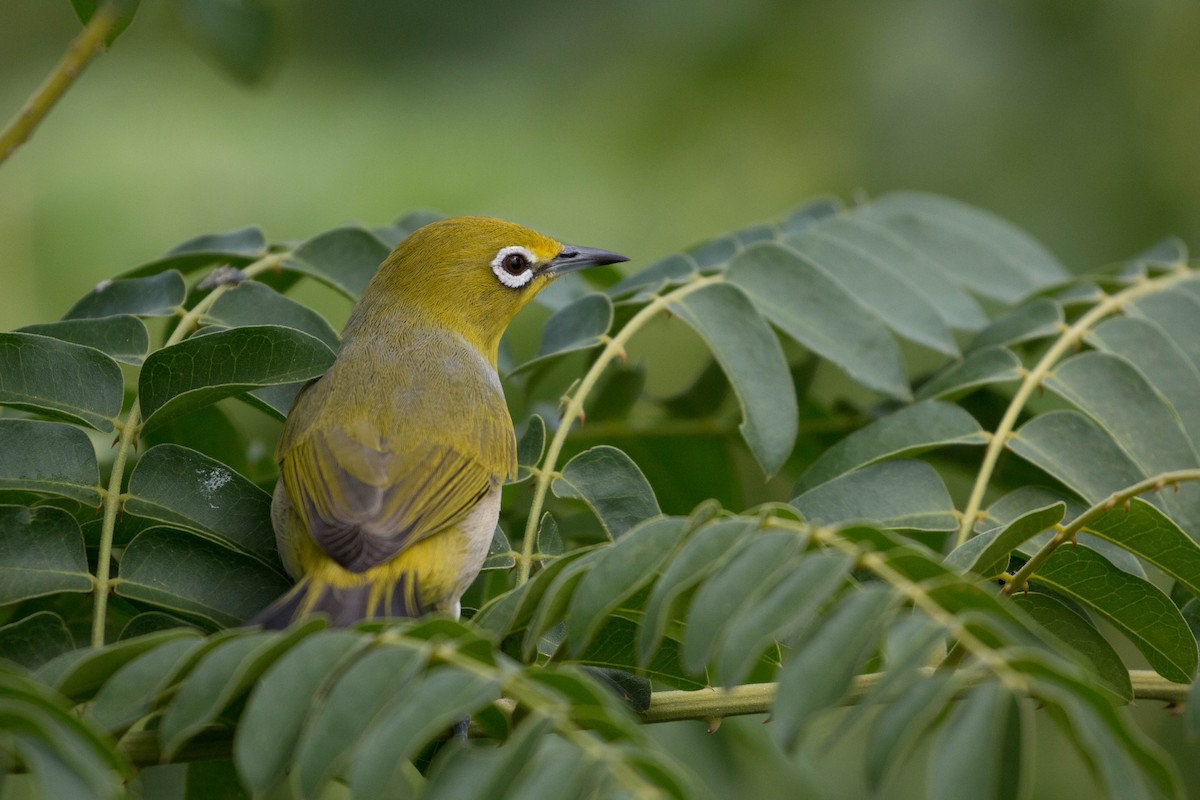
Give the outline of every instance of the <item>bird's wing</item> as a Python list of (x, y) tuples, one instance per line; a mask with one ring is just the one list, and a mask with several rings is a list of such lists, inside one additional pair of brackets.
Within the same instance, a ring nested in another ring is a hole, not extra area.
[[(291, 504), (304, 520), (309, 533), (330, 557), (349, 570), (361, 572), (386, 562), (413, 543), (463, 518), (481, 498), (500, 486), (508, 469), (507, 452), (498, 452), (472, 457), (449, 445), (427, 440), (413, 442), (363, 441), (372, 437), (356, 436), (341, 426), (314, 431), (294, 442), (281, 454), (281, 471)], [(496, 451), (507, 451), (512, 429)]]

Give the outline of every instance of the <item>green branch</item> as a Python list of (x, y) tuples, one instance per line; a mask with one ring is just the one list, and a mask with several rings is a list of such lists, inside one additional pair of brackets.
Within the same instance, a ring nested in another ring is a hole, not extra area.
[[(692, 720), (707, 722), (711, 727), (723, 718), (770, 713), (778, 691), (777, 682), (736, 686), (727, 689), (679, 690), (657, 692), (652, 695), (649, 709), (639, 714), (641, 721), (648, 724)], [(229, 758), (232, 754), (233, 728), (214, 726), (203, 731), (181, 748), (172, 759), (172, 764), (219, 758)], [(1171, 682), (1149, 670), (1134, 670), (1129, 672), (1135, 700), (1153, 700), (1179, 706), (1186, 701), (1191, 686)], [(158, 731), (139, 730), (126, 733), (120, 740), (118, 748), (135, 766), (152, 766), (162, 763)], [(854, 705), (863, 701), (872, 687), (882, 679), (886, 673), (871, 673), (854, 677), (841, 705)]]
[[(104, 514), (100, 538), (97, 570), (94, 581), (94, 602), (91, 637), (91, 646), (103, 647), (108, 597), (113, 582), (110, 577), (110, 562), (116, 519), (124, 500), (121, 490), (129, 448), (134, 445), (141, 429), (140, 406), (136, 397), (129, 412), (119, 426), (121, 432), (107, 490), (103, 496)], [(194, 330), (219, 297), (237, 284), (223, 284), (216, 288), (198, 302), (193, 309), (184, 314), (179, 323), (164, 344), (163, 349), (181, 341)], [(279, 266), (288, 253), (276, 253), (260, 259), (244, 269), (243, 274), (248, 279), (265, 271)]]
[(1142, 296), (1155, 293), (1192, 277), (1193, 273), (1184, 265), (1177, 269), (1156, 278), (1142, 278), (1124, 290), (1102, 300), (1063, 332), (1032, 369), (1028, 371), (990, 440), (982, 464), (963, 514), (955, 546), (962, 546), (970, 537), (982, 504), (983, 498), (1000, 455), (1012, 434), (1019, 416), (1031, 396), (1057, 362), (1067, 351), (1076, 347), (1095, 323)]
[(687, 283), (664, 295), (658, 295), (629, 320), (617, 335), (608, 339), (606, 345), (570, 397), (566, 405), (561, 422), (548, 447), (541, 466), (535, 472), (534, 496), (531, 504), (518, 564), (517, 585), (522, 585), (529, 579), (533, 561), (534, 542), (549, 487), (556, 474), (557, 462), (570, 430), (583, 411), (583, 403), (608, 365), (615, 359), (624, 357), (626, 343), (657, 314), (674, 302), (702, 288), (723, 281), (723, 276), (717, 275), (702, 277), (698, 275)]
[(1200, 480), (1200, 470), (1190, 469), (1163, 473), (1112, 493), (1105, 499), (1093, 505), (1052, 537), (1005, 583), (1002, 593), (1010, 595), (1025, 588), (1030, 578), (1062, 543), (1075, 540), (1076, 535), (1094, 521), (1116, 506), (1127, 502), (1137, 495), (1183, 482)]
[(98, 9), (80, 34), (71, 44), (61, 60), (21, 110), (0, 133), (0, 164), (7, 160), (18, 148), (30, 138), (34, 130), (92, 60), (105, 49), (105, 43), (120, 18), (115, 3), (109, 2)]

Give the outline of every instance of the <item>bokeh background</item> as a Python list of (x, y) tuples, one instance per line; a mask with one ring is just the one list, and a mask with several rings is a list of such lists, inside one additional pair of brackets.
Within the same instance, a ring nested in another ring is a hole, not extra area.
[[(673, 0), (396, 2), (392, 0), (278, 0), (274, 52), (263, 79), (250, 86), (233, 79), (190, 44), (178, 2), (145, 0), (131, 28), (87, 72), (26, 145), (0, 168), (0, 330), (56, 318), (97, 282), (138, 264), (195, 235), (258, 224), (275, 240), (301, 239), (349, 220), (381, 225), (412, 209), (493, 214), (529, 224), (566, 240), (632, 255), (631, 270), (716, 233), (775, 216), (820, 194), (851, 202), (898, 188), (944, 193), (996, 212), (1038, 237), (1079, 273), (1130, 256), (1171, 233), (1200, 244), (1200, 5), (1192, 0), (1003, 0), (866, 0), (856, 3), (785, 0)], [(786, 763), (766, 745), (761, 720), (729, 720), (716, 737), (696, 725), (655, 726), (720, 796), (861, 796), (854, 741), (810, 762)], [(10, 117), (53, 66), (80, 26), (66, 0), (4, 0), (0, 5), (0, 117)], [(1037, 796), (1088, 795), (1089, 778), (1040, 725)], [(1176, 719), (1144, 706), (1138, 718), (1185, 765), (1193, 761)], [(326, 294), (320, 300), (336, 324), (348, 308)]]
[[(348, 220), (380, 225), (413, 208), (506, 216), (574, 241), (627, 252), (639, 265), (718, 232), (777, 215), (814, 195), (831, 194), (848, 201), (898, 188), (937, 191), (988, 208), (1035, 234), (1078, 272), (1128, 256), (1169, 233), (1200, 240), (1200, 6), (1191, 0), (1100, 2), (1096, 0), (878, 0), (850, 3), (785, 0), (644, 0), (417, 3), (390, 0), (280, 1), (276, 56), (262, 83), (240, 86), (189, 45), (176, 3), (145, 0), (131, 28), (93, 65), (27, 144), (0, 171), (0, 325), (5, 329), (58, 316), (89, 286), (197, 234), (259, 223), (275, 239), (303, 238)], [(52, 66), (80, 27), (67, 0), (5, 0), (0, 6), (0, 116), (11, 116)]]

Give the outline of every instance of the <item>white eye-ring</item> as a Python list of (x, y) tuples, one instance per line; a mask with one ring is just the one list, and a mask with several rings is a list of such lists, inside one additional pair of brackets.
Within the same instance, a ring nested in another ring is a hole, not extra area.
[(533, 266), (535, 259), (533, 255), (527, 248), (518, 245), (502, 247), (497, 253), (491, 263), (492, 270), (501, 283), (510, 288), (520, 288), (529, 283), (533, 277)]

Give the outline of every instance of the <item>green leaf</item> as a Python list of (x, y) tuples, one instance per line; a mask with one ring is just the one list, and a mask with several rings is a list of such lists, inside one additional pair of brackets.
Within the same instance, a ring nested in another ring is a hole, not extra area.
[(131, 659), (113, 673), (98, 690), (92, 702), (87, 705), (84, 718), (90, 724), (106, 732), (115, 733), (131, 725), (148, 712), (160, 694), (173, 684), (184, 669), (191, 666), (198, 653), (209, 645), (197, 635), (192, 637), (185, 636), (168, 641)]
[(847, 293), (861, 303), (900, 336), (947, 355), (958, 355), (958, 348), (952, 335), (934, 306), (906, 276), (894, 270), (888, 262), (877, 258), (842, 239), (825, 235), (823, 225), (816, 225), (799, 235), (785, 239), (785, 244), (846, 289)]
[(259, 558), (270, 565), (278, 564), (275, 548), (275, 539), (270, 520), (270, 496), (247, 479), (223, 464), (194, 451), (175, 445), (165, 444), (149, 448), (139, 461), (130, 477), (125, 511), (130, 514), (189, 529), (209, 536)]
[(65, 511), (52, 507), (29, 508), (16, 506), (0, 506), (0, 606), (26, 599), (61, 592), (90, 592), (93, 587), (82, 534), (75, 519)]
[(116, 15), (114, 24), (105, 38), (105, 45), (110, 46), (126, 30), (133, 20), (140, 4), (140, 0), (71, 0), (72, 6), (81, 23), (88, 25), (98, 8), (106, 3), (111, 4)]
[(971, 343), (970, 350), (977, 350), (990, 347), (1007, 346), (1059, 335), (1063, 331), (1064, 319), (1062, 306), (1048, 298), (1039, 298), (995, 319), (988, 327), (978, 333)]
[(496, 570), (508, 570), (516, 565), (515, 553), (507, 537), (501, 528), (497, 525), (494, 531), (491, 543), (481, 571)]
[(889, 768), (903, 763), (904, 757), (924, 736), (925, 731), (933, 724), (952, 698), (961, 683), (948, 673), (936, 672), (918, 680), (895, 700), (883, 706), (867, 735), (865, 774), (868, 786), (877, 792), (883, 783)]
[(724, 371), (737, 395), (743, 418), (740, 431), (765, 473), (775, 474), (791, 453), (796, 438), (798, 413), (794, 387), (778, 340), (741, 291), (731, 285), (719, 283), (705, 287), (671, 303), (670, 308), (692, 327), (703, 338)]
[(315, 311), (288, 298), (266, 285), (255, 281), (244, 281), (219, 297), (205, 316), (205, 323), (218, 325), (229, 328), (270, 324), (295, 329), (319, 339), (331, 350), (336, 352), (339, 346), (339, 338), (327, 320)]
[(31, 325), (20, 328), (17, 332), (39, 335), (97, 349), (118, 361), (139, 366), (149, 349), (149, 336), (145, 324), (133, 315), (119, 315), (94, 319), (86, 318)]
[[(616, 690), (624, 701), (637, 711), (641, 702), (641, 686), (646, 690), (645, 702), (649, 702), (649, 686), (640, 682), (643, 678), (635, 678), (628, 672), (634, 672), (655, 683), (683, 690), (695, 690), (708, 688), (708, 681), (689, 675), (681, 665), (679, 643), (670, 638), (663, 638), (652, 656), (643, 666), (638, 662), (635, 646), (643, 616), (630, 608), (620, 608), (602, 621), (591, 641), (583, 651), (570, 659), (574, 663), (588, 665), (604, 671), (603, 677), (592, 674)], [(620, 673), (626, 677), (619, 680), (613, 673)]]
[(765, 649), (774, 642), (789, 640), (804, 627), (813, 623), (821, 606), (846, 582), (853, 562), (847, 555), (834, 552), (822, 552), (809, 555), (786, 571), (782, 578), (742, 606), (736, 615), (731, 616), (720, 647), (716, 672), (723, 686), (735, 686), (743, 682)]
[(910, 393), (899, 348), (884, 326), (837, 283), (821, 270), (792, 251), (774, 244), (759, 244), (745, 250), (729, 265), (728, 279), (746, 292), (760, 311), (786, 334), (845, 371), (851, 378), (869, 388), (899, 399), (909, 399)]
[(1011, 598), (1020, 608), (1057, 639), (1080, 654), (1104, 686), (1123, 702), (1132, 702), (1134, 698), (1130, 677), (1120, 657), (1109, 643), (1090, 621), (1054, 596), (1035, 591), (1015, 595)]
[(1124, 358), (1136, 367), (1156, 389), (1161, 392), (1177, 413), (1193, 444), (1200, 442), (1200, 371), (1154, 320), (1123, 317), (1110, 318), (1095, 328), (1088, 336), (1088, 342), (1105, 351)]
[(184, 744), (211, 722), (232, 703), (245, 695), (267, 668), (304, 638), (325, 626), (322, 619), (309, 619), (304, 623), (290, 628), (284, 633), (253, 633), (233, 638), (208, 652), (187, 676), (163, 716), (159, 730), (164, 755), (170, 758)]
[(149, 448), (164, 444), (178, 445), (198, 452), (225, 465), (241, 474), (248, 474), (264, 462), (273, 463), (272, 454), (263, 452), (257, 443), (252, 447), (261, 453), (253, 465), (250, 460), (252, 445), (248, 443), (230, 416), (218, 405), (209, 405), (184, 415), (173, 418), (157, 425), (143, 436), (143, 444)]
[(921, 193), (904, 192), (885, 195), (861, 212), (868, 218), (877, 221), (906, 240), (944, 271), (948, 278), (980, 294), (1009, 302), (1019, 300), (1034, 290), (1060, 282), (1068, 277), (1068, 273), (1046, 249), (1014, 226), (988, 213), (949, 199)]
[(1010, 553), (1020, 545), (1040, 533), (1060, 523), (1066, 512), (1066, 505), (1061, 501), (1026, 512), (1006, 525), (976, 536), (946, 556), (943, 562), (945, 566), (961, 572), (974, 571), (984, 577), (993, 577), (1007, 568)]
[[(0, 627), (0, 658), (12, 662), (32, 671), (58, 656), (75, 649), (76, 644), (62, 617), (49, 611), (39, 611), (29, 616)], [(0, 520), (0, 531), (4, 523)], [(0, 688), (0, 696), (4, 690)]]
[(155, 275), (170, 269), (186, 274), (208, 265), (218, 263), (244, 265), (263, 257), (267, 252), (267, 244), (263, 232), (258, 227), (248, 227), (218, 234), (204, 234), (188, 240), (171, 249), (163, 257), (137, 267), (123, 274), (121, 278), (134, 278)]
[(194, 639), (196, 635), (191, 629), (174, 629), (124, 641), (98, 648), (81, 649), (66, 653), (44, 665), (37, 673), (37, 679), (74, 701), (78, 702), (89, 699), (122, 666), (142, 654), (174, 640), (183, 638)]
[(143, 612), (132, 617), (125, 625), (118, 636), (118, 640), (125, 640), (164, 630), (179, 628), (192, 628), (199, 632), (205, 632), (202, 628), (193, 623), (176, 616), (161, 612)]
[[(1090, 503), (1096, 502), (1114, 492), (1143, 480), (1145, 476), (1142, 471), (1117, 444), (1088, 418), (1074, 411), (1054, 411), (1038, 415), (1016, 431), (1005, 445), (1014, 453), (1049, 473)], [(1080, 458), (1078, 454), (1086, 454), (1086, 458)]]
[(583, 578), (573, 594), (567, 621), (567, 632), (571, 657), (577, 657), (590, 642), (605, 619), (623, 602), (648, 583), (673, 550), (686, 529), (686, 520), (681, 518), (651, 519), (632, 530), (613, 545), (598, 552), (589, 571)]
[(1127, 507), (1115, 507), (1085, 526), (1085, 531), (1110, 542), (1136, 555), (1157, 567), (1184, 586), (1195, 595), (1200, 596), (1200, 546), (1158, 509), (1141, 498), (1134, 497)]
[(421, 650), (409, 647), (380, 646), (362, 656), (337, 677), (302, 732), (295, 751), (292, 779), (304, 797), (318, 797), (331, 779), (347, 766), (364, 734), (391, 706), (396, 697), (411, 690), (413, 679), (426, 668), (427, 656)]
[(1187, 289), (1194, 279), (1176, 289), (1158, 292), (1139, 298), (1129, 306), (1128, 313), (1150, 320), (1157, 324), (1188, 358), (1196, 368), (1200, 370), (1200, 344), (1195, 337), (1200, 336), (1198, 320), (1200, 313), (1200, 298)]
[(64, 496), (89, 506), (98, 506), (101, 501), (98, 469), (95, 451), (87, 435), (78, 428), (60, 423), (13, 419), (0, 419), (0, 439), (5, 445), (0, 451), (0, 489), (36, 492)]
[(149, 277), (116, 279), (102, 281), (93, 290), (78, 301), (64, 316), (64, 320), (129, 315), (157, 317), (177, 315), (185, 300), (186, 287), (182, 274), (173, 269)]
[(998, 681), (989, 681), (972, 689), (965, 699), (953, 707), (934, 745), (927, 772), (930, 797), (934, 800), (958, 800), (963, 797), (1000, 799), (1015, 797), (1021, 781), (1020, 747), (1005, 746), (1014, 734), (1018, 743), (1020, 738), (1020, 712), (1015, 700)]
[(1150, 798), (1143, 779), (1149, 776), (1168, 797), (1181, 798), (1178, 776), (1162, 751), (1142, 733), (1118, 716), (1108, 696), (1084, 682), (1051, 669), (1033, 659), (1011, 661), (1013, 666), (1036, 677), (1035, 694), (1045, 703), (1051, 718), (1061, 726), (1083, 756), (1107, 796), (1124, 798)]
[(1197, 643), (1175, 605), (1152, 584), (1118, 569), (1104, 557), (1084, 546), (1060, 546), (1030, 578), (1031, 582), (1052, 589), (1102, 616), (1130, 640), (1146, 658), (1154, 670), (1167, 679), (1179, 683), (1188, 683), (1197, 666)]
[[(1132, 364), (1122, 358), (1094, 351), (1075, 356), (1059, 364), (1044, 383), (1048, 388), (1076, 406), (1110, 435), (1146, 476), (1172, 470), (1200, 467), (1200, 461), (1175, 412)], [(1178, 492), (1162, 496), (1161, 501), (1169, 513), (1191, 530), (1200, 530), (1200, 486), (1185, 483)]]
[(180, 18), (184, 35), (193, 46), (230, 76), (245, 84), (254, 84), (261, 81), (273, 60), (282, 26), (275, 5), (265, 0), (238, 0), (234, 2), (211, 2), (207, 0), (176, 0), (174, 7)]
[(528, 479), (532, 474), (532, 469), (540, 463), (545, 448), (546, 434), (546, 427), (543, 418), (537, 414), (533, 414), (526, 423), (526, 427), (517, 444), (517, 454), (518, 466), (517, 475), (513, 482), (518, 483)]
[(543, 516), (538, 528), (536, 544), (536, 552), (541, 556), (544, 563), (547, 558), (557, 557), (565, 551), (558, 524), (554, 517), (547, 512)]
[(580, 499), (587, 503), (603, 526), (610, 539), (616, 540), (645, 519), (662, 515), (651, 487), (637, 465), (624, 453), (617, 448), (601, 445), (582, 452), (567, 463), (551, 485), (555, 496)]
[(296, 703), (296, 698), (323, 698), (322, 688), (331, 682), (342, 666), (355, 660), (373, 640), (359, 633), (345, 630), (327, 630), (308, 637), (270, 666), (252, 692), (242, 716), (234, 742), (234, 758), (239, 774), (247, 789), (257, 793), (265, 792), (283, 778), (312, 707), (312, 703)]
[(691, 535), (677, 554), (671, 559), (645, 605), (645, 616), (638, 640), (638, 650), (641, 662), (644, 666), (658, 647), (669, 622), (683, 598), (707, 576), (719, 568), (740, 551), (740, 547), (752, 540), (750, 532), (758, 528), (758, 521), (744, 518), (736, 518), (715, 521)]
[(953, 400), (966, 395), (983, 386), (1020, 380), (1022, 376), (1022, 364), (1013, 352), (1003, 347), (992, 347), (972, 351), (961, 361), (951, 364), (920, 387), (916, 394), (918, 400), (941, 398)]
[(883, 527), (931, 531), (952, 531), (958, 526), (952, 502), (941, 478), (931, 466), (921, 461), (898, 460), (878, 463), (844, 475), (797, 496), (791, 502), (809, 522), (822, 525), (863, 520), (872, 521)]
[(314, 337), (291, 328), (271, 325), (242, 327), (195, 337), (155, 352), (146, 359), (139, 378), (139, 390), (142, 414), (147, 426), (256, 387), (295, 383), (319, 376), (333, 364), (335, 354), (324, 343)]
[[(86, 800), (125, 797), (122, 784), (132, 773), (126, 760), (116, 752), (114, 744), (81, 723), (60, 696), (47, 688), (10, 670), (4, 669), (0, 671), (0, 719), (6, 733), (3, 751), (6, 763), (5, 786), (6, 794), (12, 794), (12, 788), (32, 790), (30, 796)], [(14, 762), (21, 763), (34, 782), (10, 783)]]
[(392, 704), (379, 723), (367, 731), (354, 755), (354, 760), (348, 772), (348, 784), (356, 797), (382, 797), (389, 787), (397, 785), (399, 768), (434, 736), (447, 729), (459, 719), (492, 702), (500, 696), (500, 687), (496, 681), (449, 667), (443, 667), (431, 673), (402, 698)]
[(115, 592), (120, 596), (209, 621), (213, 625), (226, 627), (238, 625), (264, 608), (288, 589), (290, 585), (279, 573), (263, 565), (261, 561), (241, 555), (197, 536), (163, 527), (155, 527), (141, 533), (126, 547)]
[(542, 339), (535, 361), (555, 355), (591, 348), (599, 345), (612, 326), (614, 312), (612, 302), (605, 294), (591, 293), (582, 297), (559, 310), (547, 320), (542, 332)]
[(976, 330), (987, 324), (988, 318), (977, 302), (965, 291), (953, 282), (947, 280), (943, 273), (905, 240), (853, 210), (822, 220), (815, 228), (821, 235), (838, 240), (893, 270), (917, 287), (920, 293), (929, 300), (946, 325), (955, 329)]
[(357, 226), (347, 226), (322, 233), (304, 242), (285, 260), (283, 267), (318, 279), (353, 300), (357, 300), (391, 249), (372, 232)]
[(636, 292), (632, 299), (640, 302), (660, 292), (668, 285), (683, 283), (698, 272), (698, 268), (691, 256), (681, 253), (669, 256), (656, 262), (619, 282), (608, 291), (609, 296), (617, 298)]
[(934, 401), (925, 401), (901, 409), (857, 430), (824, 452), (800, 478), (794, 491), (801, 493), (856, 469), (885, 460), (914, 456), (935, 448), (953, 445), (986, 445), (987, 437), (974, 417), (959, 407), (951, 404)]
[(683, 638), (683, 664), (690, 674), (701, 674), (708, 663), (715, 659), (729, 624), (755, 606), (764, 589), (780, 579), (780, 575), (795, 569), (791, 562), (803, 551), (807, 543), (805, 538), (789, 532), (767, 530), (756, 536), (699, 587), (690, 606)]
[(772, 712), (772, 734), (784, 749), (793, 750), (807, 722), (814, 714), (835, 704), (844, 696), (857, 670), (875, 644), (893, 602), (892, 590), (879, 586), (867, 586), (848, 595), (831, 613), (814, 635), (799, 648), (791, 652), (780, 674), (778, 694)]
[(110, 357), (95, 349), (35, 334), (10, 332), (0, 334), (0, 404), (92, 427), (105, 432), (113, 430), (115, 420), (121, 410), (124, 384), (120, 368)]

